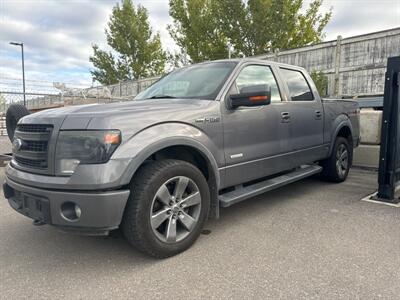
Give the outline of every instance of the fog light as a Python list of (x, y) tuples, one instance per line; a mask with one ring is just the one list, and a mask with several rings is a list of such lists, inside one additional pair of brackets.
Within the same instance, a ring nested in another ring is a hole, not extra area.
[(77, 166), (79, 165), (80, 161), (76, 159), (61, 159), (58, 163), (58, 173), (65, 175), (72, 175), (74, 172)]
[(61, 213), (62, 217), (68, 221), (73, 222), (77, 221), (80, 219), (81, 215), (81, 208), (76, 204), (72, 202), (64, 202), (61, 206)]

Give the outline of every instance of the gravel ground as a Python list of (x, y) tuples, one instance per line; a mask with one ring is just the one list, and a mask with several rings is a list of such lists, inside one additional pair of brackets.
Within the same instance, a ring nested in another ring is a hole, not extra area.
[[(223, 210), (219, 221), (210, 221), (206, 227), (212, 233), (202, 236), (194, 246), (183, 254), (164, 260), (155, 260), (144, 256), (132, 249), (118, 233), (110, 237), (84, 237), (61, 233), (49, 226), (33, 227), (31, 221), (13, 211), (3, 198), (0, 203), (0, 299), (56, 299), (60, 298), (81, 299), (166, 299), (378, 299), (398, 299), (400, 294), (400, 219), (399, 208), (359, 201), (366, 195), (373, 192), (376, 186), (376, 174), (359, 170), (353, 170), (348, 181), (342, 184), (330, 184), (311, 178), (254, 198)], [(0, 168), (0, 181), (3, 175)]]

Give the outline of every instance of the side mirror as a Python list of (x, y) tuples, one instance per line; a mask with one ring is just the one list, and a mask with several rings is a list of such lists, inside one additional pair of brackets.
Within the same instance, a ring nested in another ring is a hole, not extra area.
[(269, 85), (262, 84), (260, 85), (246, 86), (241, 89), (239, 94), (230, 95), (229, 102), (231, 108), (236, 108), (240, 106), (258, 106), (267, 105), (271, 103), (271, 90)]

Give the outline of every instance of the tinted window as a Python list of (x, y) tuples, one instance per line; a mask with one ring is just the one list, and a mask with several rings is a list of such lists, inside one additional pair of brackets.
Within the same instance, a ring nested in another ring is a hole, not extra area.
[(281, 101), (279, 90), (274, 76), (269, 66), (254, 65), (246, 67), (241, 71), (236, 80), (236, 86), (239, 93), (243, 87), (255, 85), (266, 84), (270, 86), (271, 90), (271, 101), (276, 102)]
[(237, 64), (233, 62), (215, 62), (213, 63), (205, 63), (191, 66), (177, 70), (167, 75), (155, 83), (143, 92), (136, 96), (135, 100), (143, 100), (153, 98), (171, 97), (180, 98), (190, 98), (214, 100), (225, 81)]
[(304, 76), (301, 72), (293, 70), (285, 69), (281, 69), (282, 75), (288, 86), (290, 94), (292, 101), (310, 101), (314, 100), (314, 98), (310, 88)]

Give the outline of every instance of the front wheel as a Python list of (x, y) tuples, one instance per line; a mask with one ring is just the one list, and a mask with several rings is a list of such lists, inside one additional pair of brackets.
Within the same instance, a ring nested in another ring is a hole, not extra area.
[(338, 137), (336, 140), (330, 157), (325, 160), (320, 162), (320, 165), (324, 168), (321, 174), (323, 178), (329, 181), (338, 183), (346, 180), (351, 166), (352, 157), (353, 149), (348, 140), (342, 137)]
[(135, 247), (142, 252), (154, 257), (163, 258), (175, 255), (189, 248), (199, 236), (208, 214), (210, 202), (210, 197), (207, 182), (202, 173), (194, 166), (186, 162), (177, 160), (163, 160), (150, 162), (141, 167), (131, 183), (131, 194), (126, 207), (122, 224), (122, 230), (126, 239)]

